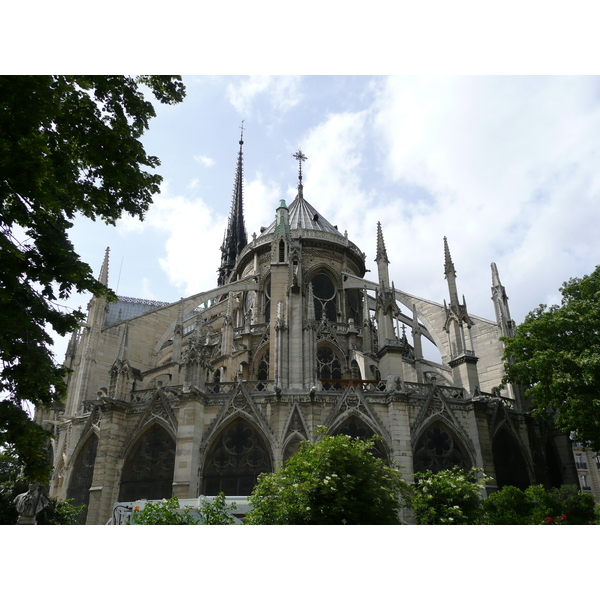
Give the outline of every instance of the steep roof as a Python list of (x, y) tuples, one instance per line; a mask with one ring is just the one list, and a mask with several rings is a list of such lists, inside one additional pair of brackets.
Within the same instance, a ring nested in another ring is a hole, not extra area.
[[(321, 231), (338, 235), (343, 238), (344, 236), (311, 205), (307, 202), (300, 193), (289, 207), (289, 222), (291, 230), (297, 229), (314, 230)], [(271, 225), (264, 230), (261, 235), (267, 235), (273, 233), (275, 229), (276, 220)]]

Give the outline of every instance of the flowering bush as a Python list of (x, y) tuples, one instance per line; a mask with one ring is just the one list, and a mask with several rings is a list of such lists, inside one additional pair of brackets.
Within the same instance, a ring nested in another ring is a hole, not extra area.
[(228, 507), (224, 493), (220, 492), (212, 504), (203, 498), (199, 510), (192, 512), (191, 505), (180, 510), (178, 496), (157, 502), (147, 502), (142, 510), (138, 506), (134, 506), (131, 523), (141, 525), (225, 525), (234, 524), (234, 519), (229, 512), (237, 507), (234, 502)]
[(415, 482), (412, 493), (407, 499), (407, 504), (413, 509), (417, 524), (455, 525), (479, 523), (482, 517), (482, 500), (481, 491), (490, 479), (481, 476), (481, 470), (473, 468), (468, 473), (456, 466), (454, 469), (442, 471), (435, 473), (428, 471), (424, 473), (415, 473)]
[(346, 435), (326, 436), (314, 444), (306, 442), (302, 445), (300, 451), (293, 455), (278, 472), (261, 474), (249, 500), (254, 509), (246, 517), (246, 523), (253, 524), (399, 524), (400, 492), (405, 485), (398, 470), (391, 467), (382, 460), (373, 456), (370, 451), (375, 442), (352, 438)]
[(546, 489), (541, 485), (529, 486), (524, 492), (512, 486), (506, 486), (491, 495), (484, 501), (485, 523), (489, 524), (516, 525), (530, 524), (569, 525), (587, 524), (595, 522), (595, 503), (593, 497), (580, 491), (573, 485), (564, 485), (559, 488)]

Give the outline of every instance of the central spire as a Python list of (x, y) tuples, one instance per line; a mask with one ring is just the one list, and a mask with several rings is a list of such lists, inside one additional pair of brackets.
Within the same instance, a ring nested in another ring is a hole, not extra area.
[(227, 228), (221, 248), (222, 255), (221, 264), (219, 270), (218, 285), (224, 285), (235, 265), (237, 258), (242, 250), (247, 244), (247, 236), (244, 222), (243, 209), (243, 135), (244, 129), (242, 121), (236, 172), (234, 188), (230, 214)]

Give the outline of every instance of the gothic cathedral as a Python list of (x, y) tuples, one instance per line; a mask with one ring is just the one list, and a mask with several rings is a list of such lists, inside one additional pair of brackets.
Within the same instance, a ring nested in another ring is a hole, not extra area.
[[(477, 466), (492, 478), (487, 493), (506, 485), (578, 483), (569, 440), (531, 416), (520, 389), (503, 387), (502, 338), (514, 333), (507, 298), (494, 263), (491, 267), (495, 322), (469, 313), (464, 298), (459, 299), (456, 274), (446, 238), (443, 247), (448, 296), (435, 302), (417, 297), (390, 284), (387, 253), (381, 224), (377, 226), (376, 281), (366, 279), (366, 255), (305, 199), (302, 180), (303, 153), (294, 154), (299, 164), (297, 195), (290, 204), (281, 199), (273, 223), (248, 243), (243, 216), (243, 138), (240, 142), (231, 212), (223, 243), (217, 287), (171, 303), (119, 297), (114, 303), (98, 297), (89, 301), (87, 322), (69, 343), (65, 363), (71, 370), (65, 404), (53, 411), (39, 411), (35, 418), (55, 433), (50, 453), (55, 467), (49, 494), (88, 505), (86, 524), (107, 524), (117, 502), (207, 495), (249, 496), (260, 473), (277, 470), (304, 440), (317, 440), (317, 427), (364, 438), (377, 434), (376, 454), (397, 464), (408, 482), (415, 471)], [(438, 350), (440, 361), (426, 359), (422, 346), (429, 343)], [(109, 255), (108, 248), (98, 279), (108, 285)]]

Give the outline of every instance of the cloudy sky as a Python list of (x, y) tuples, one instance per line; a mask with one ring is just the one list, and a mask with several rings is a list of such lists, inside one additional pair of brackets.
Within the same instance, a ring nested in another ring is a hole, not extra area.
[[(232, 196), (240, 127), (244, 120), (244, 189), (246, 225), (249, 235), (272, 223), (278, 200), (293, 201), (297, 182), (297, 163), (291, 155), (300, 148), (309, 157), (304, 166), (305, 198), (367, 254), (368, 277), (375, 279), (376, 222), (381, 221), (396, 288), (439, 302), (449, 298), (443, 272), (443, 236), (447, 236), (458, 276), (458, 286), (472, 314), (493, 319), (490, 263), (495, 261), (510, 300), (511, 314), (518, 324), (536, 305), (560, 301), (559, 287), (568, 278), (589, 273), (600, 263), (600, 170), (600, 77), (517, 76), (430, 77), (298, 76), (184, 77), (188, 97), (178, 106), (159, 106), (144, 140), (147, 151), (160, 157), (164, 184), (143, 222), (126, 217), (114, 228), (80, 219), (71, 232), (76, 249), (98, 274), (106, 246), (111, 248), (110, 285), (120, 295), (169, 301), (215, 287), (222, 243)], [(72, 297), (70, 306), (86, 305), (87, 298)], [(56, 345), (57, 357), (65, 356), (62, 344)]]

